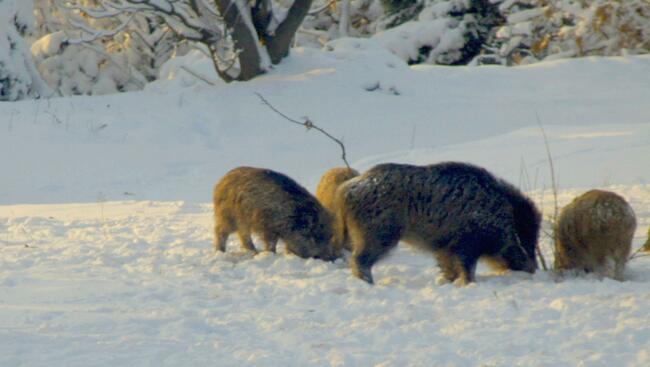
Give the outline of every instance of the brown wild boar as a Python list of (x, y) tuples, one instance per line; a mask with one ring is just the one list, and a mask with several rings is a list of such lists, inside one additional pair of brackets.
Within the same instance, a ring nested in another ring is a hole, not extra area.
[[(334, 216), (336, 211), (334, 207), (336, 191), (343, 183), (359, 175), (358, 171), (347, 167), (336, 167), (325, 172), (320, 181), (317, 187), (316, 196), (320, 203), (329, 211), (332, 216)], [(342, 238), (342, 243), (335, 243), (338, 249), (345, 248), (351, 251), (351, 249), (346, 238)]]
[(265, 250), (275, 252), (277, 242), (279, 238), (285, 242), (287, 250), (303, 258), (313, 257), (325, 260), (335, 260), (336, 252), (330, 242), (332, 236), (331, 217), (314, 196), (288, 176), (271, 170), (248, 167), (239, 167), (228, 172), (215, 186), (213, 196), (215, 223), (215, 249), (224, 252), (228, 235), (237, 230), (243, 248), (257, 252), (251, 239), (251, 233), (259, 234), (265, 245)]
[(623, 272), (631, 250), (631, 246), (636, 226), (635, 214), (629, 204), (620, 196), (612, 192), (600, 190), (591, 190), (576, 198), (569, 204), (562, 209), (555, 227), (555, 268), (559, 270), (569, 270), (591, 272), (619, 280), (623, 280)]
[(535, 250), (540, 226), (540, 215), (532, 202), (511, 185), (495, 177), (482, 168), (462, 163), (449, 162), (425, 166), (417, 166), (401, 164), (382, 164), (374, 167), (363, 174), (344, 183), (338, 191), (336, 197), (336, 208), (335, 237), (342, 237), (347, 229), (352, 248), (350, 265), (354, 275), (372, 284), (371, 267), (401, 240), (433, 252), (441, 270), (443, 281), (466, 284), (474, 280), (476, 264), (480, 257), (488, 257), (491, 264), (497, 264), (499, 268), (532, 272), (536, 270)]

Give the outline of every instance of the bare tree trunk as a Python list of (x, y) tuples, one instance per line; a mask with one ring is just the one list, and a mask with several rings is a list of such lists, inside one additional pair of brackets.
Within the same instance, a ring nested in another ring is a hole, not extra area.
[[(268, 34), (266, 30), (271, 14), (270, 2), (266, 0), (258, 0), (253, 9), (251, 14), (240, 14), (240, 8), (234, 2), (239, 0), (215, 0), (219, 11), (231, 32), (231, 36), (235, 44), (235, 49), (240, 51), (238, 58), (241, 70), (239, 76), (232, 76), (223, 71), (219, 71), (220, 76), (228, 82), (234, 80), (247, 81), (265, 72), (261, 65), (262, 59), (258, 46), (259, 38), (263, 41), (271, 62), (277, 64), (288, 55), (292, 39), (310, 9), (313, 0), (295, 0), (288, 12), (286, 18), (277, 28), (273, 34)], [(251, 29), (246, 23), (245, 18), (250, 16), (257, 34), (252, 34)]]
[[(215, 0), (220, 14), (221, 14), (227, 26), (231, 31), (231, 36), (235, 45), (235, 49), (241, 51), (238, 57), (240, 68), (240, 72), (238, 76), (223, 75), (227, 72), (220, 71), (217, 67), (220, 76), (227, 82), (235, 80), (247, 81), (265, 72), (261, 67), (261, 55), (259, 54), (257, 44), (258, 40), (256, 35), (252, 34), (250, 29), (244, 20), (250, 15), (240, 13), (240, 9), (234, 2), (239, 0)], [(217, 52), (210, 47), (212, 53)]]
[(259, 39), (266, 39), (267, 35), (267, 29), (273, 17), (271, 0), (255, 0), (255, 5), (251, 8), (252, 20), (256, 29)]
[(341, 12), (339, 20), (339, 37), (346, 37), (349, 35), (350, 11), (350, 0), (341, 0)]
[(285, 57), (288, 55), (291, 42), (294, 36), (311, 6), (313, 0), (295, 0), (290, 9), (284, 21), (278, 26), (273, 35), (267, 35), (265, 38), (266, 46), (272, 63), (277, 64)]

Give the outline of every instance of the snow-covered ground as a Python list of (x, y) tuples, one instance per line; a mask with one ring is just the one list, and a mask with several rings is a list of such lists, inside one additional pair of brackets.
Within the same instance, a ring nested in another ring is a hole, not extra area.
[[(437, 270), (433, 258), (404, 246), (374, 269), (377, 285), (370, 286), (352, 277), (342, 261), (334, 264), (284, 255), (282, 247), (277, 255), (266, 253), (253, 257), (242, 252), (237, 241), (230, 241), (227, 254), (214, 254), (211, 248), (211, 206), (169, 202), (110, 202), (102, 203), (0, 207), (0, 335), (0, 366), (243, 366), (408, 366), (646, 366), (650, 364), (650, 256), (631, 261), (624, 282), (586, 278), (556, 279), (548, 273), (495, 275), (481, 268), (477, 283), (464, 288), (436, 285)], [(616, 189), (628, 197), (646, 224), (650, 218), (650, 185)], [(574, 193), (561, 196), (563, 202)]]
[[(650, 256), (630, 261), (624, 282), (588, 277), (558, 278), (547, 272), (496, 275), (481, 266), (477, 283), (464, 288), (434, 284), (438, 273), (433, 258), (404, 245), (373, 269), (377, 283), (372, 287), (352, 277), (344, 262), (328, 263), (279, 253), (250, 256), (232, 238), (225, 255), (212, 252), (210, 187), (227, 170), (241, 164), (268, 167), (287, 173), (313, 190), (323, 170), (339, 164), (337, 146), (314, 131), (305, 132), (276, 115), (260, 102), (254, 92), (262, 93), (276, 108), (295, 118), (306, 116), (345, 141), (352, 165), (362, 170), (382, 161), (430, 163), (448, 159), (478, 163), (525, 189), (548, 215), (553, 205), (544, 143), (537, 120), (543, 125), (553, 155), (562, 205), (589, 188), (606, 188), (620, 193), (631, 203), (639, 219), (634, 248), (645, 242), (650, 216), (650, 57), (594, 58), (549, 62), (520, 68), (410, 67), (368, 42), (340, 40), (331, 51), (297, 50), (271, 73), (248, 83), (207, 85), (171, 65), (167, 71), (173, 79), (157, 82), (142, 92), (100, 97), (82, 97), (0, 104), (0, 242), (0, 366), (242, 366), (650, 366)], [(190, 55), (185, 65), (214, 80), (206, 61)], [(547, 260), (551, 260), (548, 237), (542, 236)]]
[[(556, 162), (561, 187), (587, 187), (609, 183), (650, 183), (650, 170), (645, 169), (650, 150), (650, 110), (648, 86), (650, 82), (650, 56), (619, 58), (591, 58), (551, 62), (525, 67), (409, 67), (400, 60), (368, 42), (345, 39), (335, 43), (334, 51), (298, 50), (271, 73), (249, 82), (212, 87), (177, 68), (168, 71), (176, 79), (158, 82), (144, 92), (98, 97), (82, 97), (0, 104), (0, 164), (8, 173), (0, 183), (0, 204), (21, 203), (94, 202), (104, 200), (178, 200), (209, 202), (213, 185), (227, 170), (240, 165), (262, 166), (285, 172), (313, 190), (325, 169), (342, 164), (338, 146), (321, 135), (289, 123), (260, 102), (255, 93), (260, 93), (283, 113), (299, 120), (304, 115), (345, 142), (351, 163), (361, 169), (379, 160), (434, 162), (446, 159), (473, 161), (516, 183), (524, 162), (531, 176), (539, 169), (539, 188), (550, 185), (546, 169), (544, 143), (537, 125), (537, 116), (546, 129)], [(212, 79), (210, 62), (189, 56), (187, 66)]]

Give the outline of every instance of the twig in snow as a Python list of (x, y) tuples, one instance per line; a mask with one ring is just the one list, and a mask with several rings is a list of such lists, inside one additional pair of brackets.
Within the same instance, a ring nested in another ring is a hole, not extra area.
[(13, 129), (13, 120), (16, 113), (19, 112), (19, 111), (15, 109), (11, 109), (10, 114), (10, 115), (8, 123), (8, 130), (10, 133)]
[(272, 105), (259, 93), (255, 92), (255, 93), (262, 102), (264, 104), (276, 113), (290, 122), (299, 125), (306, 127), (308, 129), (314, 129), (320, 132), (339, 145), (341, 149), (342, 153), (341, 158), (347, 167), (350, 168), (350, 166), (346, 158), (346, 150), (344, 145), (341, 140), (336, 138), (323, 129), (317, 126), (307, 117), (306, 117), (304, 122), (299, 121), (291, 118), (286, 115), (277, 109)]
[(640, 253), (644, 251), (644, 246), (640, 246), (628, 259), (628, 261), (630, 261), (636, 258), (638, 258), (650, 256), (650, 253), (646, 254), (642, 254)]
[[(555, 174), (554, 164), (549, 145), (547, 136), (544, 128), (536, 110), (535, 115), (537, 123), (541, 131), (544, 140), (545, 148), (549, 164), (550, 173), (551, 177), (552, 191), (554, 200), (554, 208), (553, 215), (551, 221), (554, 227), (557, 223), (558, 213), (559, 209), (558, 204), (558, 188), (556, 179)], [(553, 244), (553, 249), (555, 255), (556, 253), (556, 246), (553, 237), (551, 237)], [(538, 245), (538, 251), (540, 255), (540, 259), (542, 259), (544, 264), (543, 256), (540, 251)], [(546, 269), (545, 265), (544, 267), (545, 271)]]
[(214, 82), (196, 72), (185, 66), (181, 66), (180, 68), (196, 78), (201, 80), (203, 81), (207, 84), (212, 86), (216, 86), (218, 84)]
[(62, 124), (63, 122), (56, 114), (52, 112), (49, 109), (43, 112), (51, 116), (53, 120), (54, 121), (59, 124)]
[[(525, 161), (523, 156), (521, 156), (520, 159), (519, 188), (525, 192), (529, 192), (532, 190), (531, 185), (530, 177), (527, 170)], [(538, 242), (535, 250), (538, 256), (541, 265), (545, 272), (548, 270), (545, 259), (541, 250), (541, 247)], [(541, 202), (542, 208), (542, 214), (543, 212), (543, 201)], [(541, 231), (544, 231), (543, 227)]]
[(556, 179), (555, 174), (554, 164), (549, 145), (547, 136), (544, 128), (539, 117), (537, 111), (535, 114), (537, 123), (542, 133), (544, 141), (546, 151), (549, 164), (554, 202), (554, 209), (553, 220), (555, 224), (558, 216), (558, 188)]

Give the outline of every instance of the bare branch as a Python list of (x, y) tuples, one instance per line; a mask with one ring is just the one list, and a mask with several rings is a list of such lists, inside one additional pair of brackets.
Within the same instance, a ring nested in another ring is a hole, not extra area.
[[(526, 168), (524, 157), (521, 157), (520, 170), (519, 187), (524, 191), (531, 191), (530, 182), (530, 177)], [(535, 250), (539, 259), (541, 265), (544, 271), (548, 271), (548, 269), (545, 257), (541, 249), (541, 247), (538, 240)], [(547, 232), (543, 229), (542, 230), (543, 232)], [(543, 212), (543, 206), (542, 208), (542, 214)]]
[(540, 262), (544, 271), (548, 271), (548, 268), (547, 263), (545, 257), (542, 252), (541, 249), (539, 242), (537, 243), (536, 244), (536, 251), (538, 256), (540, 260)]
[(640, 254), (646, 250), (644, 246), (640, 246), (635, 252), (629, 256), (628, 261), (630, 261), (636, 258), (638, 258), (650, 256), (650, 252), (649, 254)]
[[(552, 222), (553, 227), (557, 224), (559, 208), (558, 203), (558, 188), (556, 179), (555, 174), (554, 164), (548, 141), (547, 135), (537, 112), (536, 110), (535, 114), (537, 123), (542, 133), (544, 141), (547, 157), (549, 164), (554, 202)], [(555, 255), (557, 250), (555, 242), (554, 243), (553, 248)], [(554, 237), (551, 237), (553, 241), (554, 241)]]
[(125, 30), (125, 29), (134, 18), (135, 14), (131, 14), (128, 19), (121, 24), (114, 28), (110, 30), (98, 30), (87, 27), (85, 23), (77, 21), (73, 19), (69, 19), (68, 21), (71, 25), (80, 30), (88, 34), (88, 36), (81, 36), (80, 38), (76, 39), (69, 38), (66, 40), (68, 44), (75, 44), (86, 43), (94, 41), (100, 38), (113, 37)]
[(322, 12), (326, 10), (332, 6), (336, 1), (337, 0), (330, 0), (328, 1), (320, 6), (321, 7), (312, 8), (309, 10), (308, 15), (312, 16), (317, 15)]
[(306, 127), (308, 129), (314, 129), (320, 132), (339, 145), (342, 153), (341, 158), (347, 167), (350, 168), (350, 166), (346, 158), (346, 150), (344, 145), (341, 140), (336, 138), (323, 129), (317, 126), (308, 118), (307, 118), (302, 122), (291, 118), (286, 115), (277, 109), (272, 105), (259, 93), (255, 92), (255, 93), (264, 105), (268, 107), (273, 111), (285, 119), (292, 123)]
[(554, 195), (554, 212), (553, 219), (556, 220), (558, 213), (558, 188), (556, 179), (555, 174), (554, 164), (549, 145), (547, 136), (544, 128), (539, 117), (537, 111), (535, 114), (537, 123), (542, 133), (544, 141), (547, 157), (549, 164), (551, 178), (553, 197)]
[(218, 84), (217, 83), (210, 80), (207, 77), (203, 76), (187, 67), (183, 65), (182, 67), (181, 65), (181, 69), (185, 71), (196, 78), (199, 79), (212, 86), (216, 86)]

